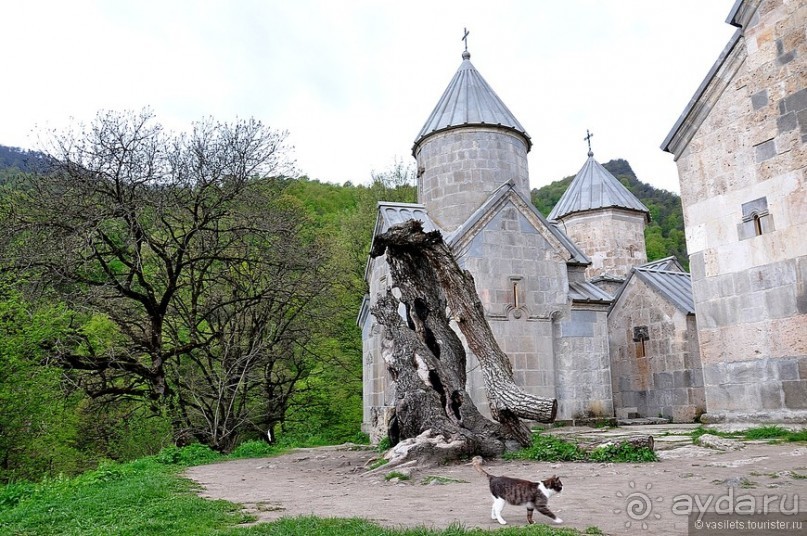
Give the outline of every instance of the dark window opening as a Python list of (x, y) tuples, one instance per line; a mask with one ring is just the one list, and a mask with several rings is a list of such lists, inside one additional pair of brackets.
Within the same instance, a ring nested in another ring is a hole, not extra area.
[(738, 232), (740, 240), (743, 240), (760, 236), (772, 232), (774, 228), (772, 216), (769, 212), (766, 197), (762, 197), (746, 203), (742, 204), (741, 208), (742, 212), (742, 220), (738, 225)]
[(637, 326), (633, 328), (633, 340), (636, 344), (635, 349), (637, 358), (646, 357), (646, 348), (645, 341), (649, 340), (649, 330), (648, 326)]

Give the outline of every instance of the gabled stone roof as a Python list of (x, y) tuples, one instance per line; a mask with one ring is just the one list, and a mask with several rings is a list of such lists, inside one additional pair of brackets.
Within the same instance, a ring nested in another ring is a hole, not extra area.
[(379, 201), (378, 204), (378, 216), (374, 233), (374, 237), (385, 232), (392, 226), (412, 219), (419, 220), (423, 223), (423, 231), (428, 232), (439, 229), (430, 218), (427, 213), (425, 206), (421, 204), (412, 203), (390, 202)]
[(517, 132), (526, 140), (528, 152), (532, 145), (530, 137), (522, 126), (473, 65), (470, 61), (470, 55), (466, 50), (463, 54), (463, 61), (415, 140), (413, 148), (413, 154), (424, 139), (437, 132), (468, 126), (488, 126), (499, 127)]
[(695, 314), (694, 302), (692, 292), (691, 279), (690, 274), (685, 272), (669, 271), (650, 269), (645, 269), (641, 267), (636, 267), (634, 273), (671, 303), (684, 312), (688, 314)]
[(576, 281), (574, 282), (569, 282), (569, 297), (575, 302), (609, 304), (614, 298), (591, 282)]
[[(428, 232), (440, 229), (429, 217), (424, 205), (414, 203), (388, 202), (380, 201), (378, 204), (378, 213), (372, 238), (371, 249), (372, 250), (375, 238), (386, 231), (392, 226), (412, 219), (419, 220), (423, 223), (423, 231)], [(373, 258), (368, 257), (365, 269), (365, 279), (367, 279)]]
[(645, 217), (649, 222), (649, 209), (640, 201), (606, 169), (594, 159), (593, 153), (589, 153), (588, 159), (572, 181), (568, 188), (548, 216), (549, 220), (557, 220), (574, 213), (612, 207), (627, 209), (645, 213)]
[(511, 195), (515, 197), (523, 208), (531, 213), (542, 222), (551, 235), (566, 251), (568, 255), (566, 262), (570, 264), (587, 265), (591, 263), (590, 259), (573, 243), (559, 227), (546, 219), (529, 200), (524, 197), (515, 187), (515, 183), (511, 180), (496, 189), (483, 204), (459, 227), (443, 238), (446, 244), (453, 249), (474, 227), (485, 216), (498, 205), (506, 197)]
[(668, 257), (645, 263), (639, 267), (646, 270), (657, 270), (670, 271), (685, 272), (684, 268), (679, 262), (675, 256), (668, 256)]
[(636, 276), (657, 292), (665, 299), (686, 314), (695, 314), (694, 301), (692, 291), (691, 276), (681, 268), (680, 263), (673, 257), (668, 257), (633, 268), (625, 282), (616, 294), (612, 307), (616, 305), (632, 277)]

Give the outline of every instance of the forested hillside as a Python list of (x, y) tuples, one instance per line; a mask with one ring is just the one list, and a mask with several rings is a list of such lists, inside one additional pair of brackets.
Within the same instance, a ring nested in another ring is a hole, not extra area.
[[(648, 260), (654, 260), (674, 255), (684, 267), (688, 267), (681, 201), (677, 194), (654, 187), (637, 179), (627, 160), (616, 159), (602, 165), (641, 201), (648, 207), (652, 219), (645, 232)], [(543, 215), (548, 215), (573, 180), (574, 174), (531, 191), (532, 202)]]
[(44, 169), (46, 161), (46, 157), (43, 153), (0, 145), (0, 170), (7, 170), (14, 169), (25, 172), (36, 172)]

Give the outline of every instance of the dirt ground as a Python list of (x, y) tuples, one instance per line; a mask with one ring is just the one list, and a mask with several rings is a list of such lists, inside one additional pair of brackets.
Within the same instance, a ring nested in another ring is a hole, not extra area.
[[(643, 464), (559, 463), (489, 460), (486, 465), (488, 472), (538, 480), (557, 474), (563, 479), (564, 491), (550, 500), (549, 507), (564, 520), (563, 526), (583, 530), (594, 525), (607, 534), (687, 534), (688, 517), (680, 512), (690, 503), (697, 513), (707, 501), (713, 501), (707, 510), (750, 501), (760, 507), (768, 500), (770, 510), (792, 511), (795, 499), (801, 512), (807, 513), (807, 445), (800, 443), (745, 442), (741, 450), (721, 451), (692, 445), (685, 429), (667, 429), (641, 430), (654, 436), (661, 461)], [(282, 516), (315, 515), (323, 517), (361, 517), (386, 526), (421, 526), (442, 528), (456, 522), (466, 527), (499, 528), (498, 522), (490, 519), (490, 501), (486, 480), (469, 465), (459, 464), (414, 471), (408, 481), (385, 481), (385, 472), (365, 475), (367, 461), (378, 455), (374, 451), (345, 446), (298, 450), (276, 458), (239, 460), (190, 468), (186, 475), (203, 486), (202, 496), (236, 502), (261, 520), (273, 520)], [(502, 515), (512, 527), (526, 525), (526, 508), (507, 505)], [(594, 430), (564, 430), (563, 434), (599, 434)], [(784, 531), (780, 534), (806, 534), (807, 520), (801, 513), (797, 518), (804, 520), (803, 532)], [(536, 512), (536, 522), (552, 522)]]

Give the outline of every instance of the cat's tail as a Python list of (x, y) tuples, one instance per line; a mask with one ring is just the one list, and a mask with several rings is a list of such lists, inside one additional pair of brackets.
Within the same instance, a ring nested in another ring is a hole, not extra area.
[(477, 471), (489, 478), (493, 476), (488, 473), (481, 467), (485, 460), (480, 456), (475, 456), (471, 461), (471, 463)]

